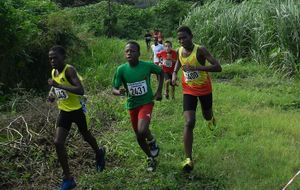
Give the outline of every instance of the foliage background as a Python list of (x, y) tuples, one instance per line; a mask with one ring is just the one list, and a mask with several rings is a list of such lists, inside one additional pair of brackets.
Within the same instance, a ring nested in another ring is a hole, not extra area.
[[(57, 161), (52, 141), (55, 128), (54, 123), (58, 112), (55, 105), (48, 105), (44, 103), (47, 92), (47, 81), (50, 71), (47, 55), (50, 47), (55, 44), (60, 44), (66, 47), (68, 54), (68, 63), (74, 64), (83, 77), (88, 99), (90, 129), (97, 138), (98, 142), (107, 148), (107, 170), (100, 174), (94, 172), (94, 156), (88, 145), (83, 142), (75, 127), (71, 131), (68, 147), (71, 167), (78, 182), (78, 189), (270, 189), (280, 189), (299, 169), (299, 110), (300, 106), (299, 91), (299, 2), (294, 0), (238, 1), (240, 0), (222, 1), (218, 0), (194, 1), (164, 0), (156, 2), (152, 1), (142, 8), (138, 8), (140, 1), (111, 2), (112, 11), (109, 17), (107, 1), (65, 1), (31, 0), (1, 0), (0, 5), (0, 67), (0, 143), (1, 147), (0, 156), (0, 189), (57, 189), (61, 181), (61, 169)], [(189, 175), (181, 174), (180, 163), (183, 159), (182, 138), (183, 125), (181, 88), (177, 88), (175, 102), (165, 100), (156, 104), (151, 127), (161, 146), (158, 171), (152, 174), (146, 173), (143, 153), (137, 146), (134, 135), (130, 129), (128, 116), (124, 108), (125, 99), (112, 97), (110, 85), (115, 68), (125, 61), (123, 57), (123, 47), (128, 39), (137, 39), (142, 48), (142, 59), (148, 60), (151, 53), (146, 50), (143, 38), (145, 31), (159, 27), (168, 39), (173, 40), (174, 48), (178, 47), (176, 40), (176, 28), (183, 23), (192, 28), (195, 42), (205, 45), (222, 62), (223, 72), (211, 75), (214, 81), (214, 107), (220, 128), (213, 132), (208, 131), (202, 118), (201, 113), (197, 111), (197, 126), (195, 130), (194, 156), (196, 164), (195, 172)], [(290, 189), (298, 189), (300, 181), (295, 180)], [(112, 25), (108, 27), (110, 20)], [(107, 37), (109, 31), (111, 36)]]

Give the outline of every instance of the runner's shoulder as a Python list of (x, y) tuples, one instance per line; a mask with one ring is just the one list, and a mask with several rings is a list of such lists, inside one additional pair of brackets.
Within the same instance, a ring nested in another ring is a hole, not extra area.
[(141, 61), (140, 59), (139, 64), (144, 65), (150, 65), (154, 63), (151, 61)]
[(77, 72), (74, 66), (69, 64), (66, 64), (65, 75), (68, 76), (72, 76), (76, 74)]
[(123, 63), (117, 67), (117, 70), (122, 70), (128, 67), (129, 67), (129, 63), (127, 62), (125, 63)]

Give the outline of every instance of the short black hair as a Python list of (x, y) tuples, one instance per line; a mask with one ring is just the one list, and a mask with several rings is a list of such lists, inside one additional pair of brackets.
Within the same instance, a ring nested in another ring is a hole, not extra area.
[(52, 51), (57, 52), (65, 57), (66, 55), (66, 51), (63, 46), (59, 45), (55, 45), (51, 47), (49, 51)]
[(177, 30), (177, 32), (185, 32), (192, 36), (192, 32), (190, 28), (187, 26), (180, 26)]
[(168, 41), (163, 42), (165, 43), (169, 43), (172, 47), (172, 42), (167, 40)]
[(135, 41), (128, 41), (126, 45), (131, 44), (136, 46), (138, 50), (139, 53), (140, 51), (140, 45)]

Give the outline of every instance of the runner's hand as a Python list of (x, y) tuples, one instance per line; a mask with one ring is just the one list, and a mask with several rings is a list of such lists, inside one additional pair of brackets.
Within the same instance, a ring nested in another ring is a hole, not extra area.
[(120, 91), (119, 92), (120, 96), (125, 96), (126, 92), (126, 89), (122, 88), (118, 90)]
[(54, 87), (58, 87), (59, 84), (55, 81), (52, 79), (48, 79), (48, 83), (49, 85)]
[(172, 78), (171, 82), (173, 86), (177, 85), (176, 82), (178, 78), (176, 73), (174, 72), (173, 71)]
[(55, 97), (51, 96), (48, 96), (46, 100), (48, 103), (53, 103), (55, 101)]
[(196, 67), (195, 66), (187, 65), (183, 65), (182, 67), (183, 71), (186, 71), (184, 72), (189, 71), (195, 71), (196, 69)]

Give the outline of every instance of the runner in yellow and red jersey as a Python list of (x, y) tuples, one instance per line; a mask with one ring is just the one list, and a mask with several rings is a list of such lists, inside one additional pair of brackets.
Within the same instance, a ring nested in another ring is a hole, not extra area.
[(205, 47), (194, 44), (192, 40), (193, 35), (190, 29), (186, 26), (181, 26), (177, 31), (178, 40), (181, 46), (178, 50), (178, 58), (172, 77), (172, 82), (174, 86), (177, 78), (177, 72), (181, 67), (183, 71), (182, 77), (183, 99), (183, 105), (185, 121), (184, 130), (184, 146), (186, 158), (183, 164), (183, 169), (186, 171), (191, 171), (193, 168), (192, 153), (193, 135), (193, 131), (195, 124), (195, 118), (198, 99), (199, 99), (201, 105), (203, 117), (207, 122), (208, 127), (212, 130), (215, 125), (215, 119), (213, 115), (212, 104), (213, 101), (212, 96), (212, 86), (210, 77), (208, 72), (221, 72), (222, 70), (221, 66), (218, 60), (215, 59)]

